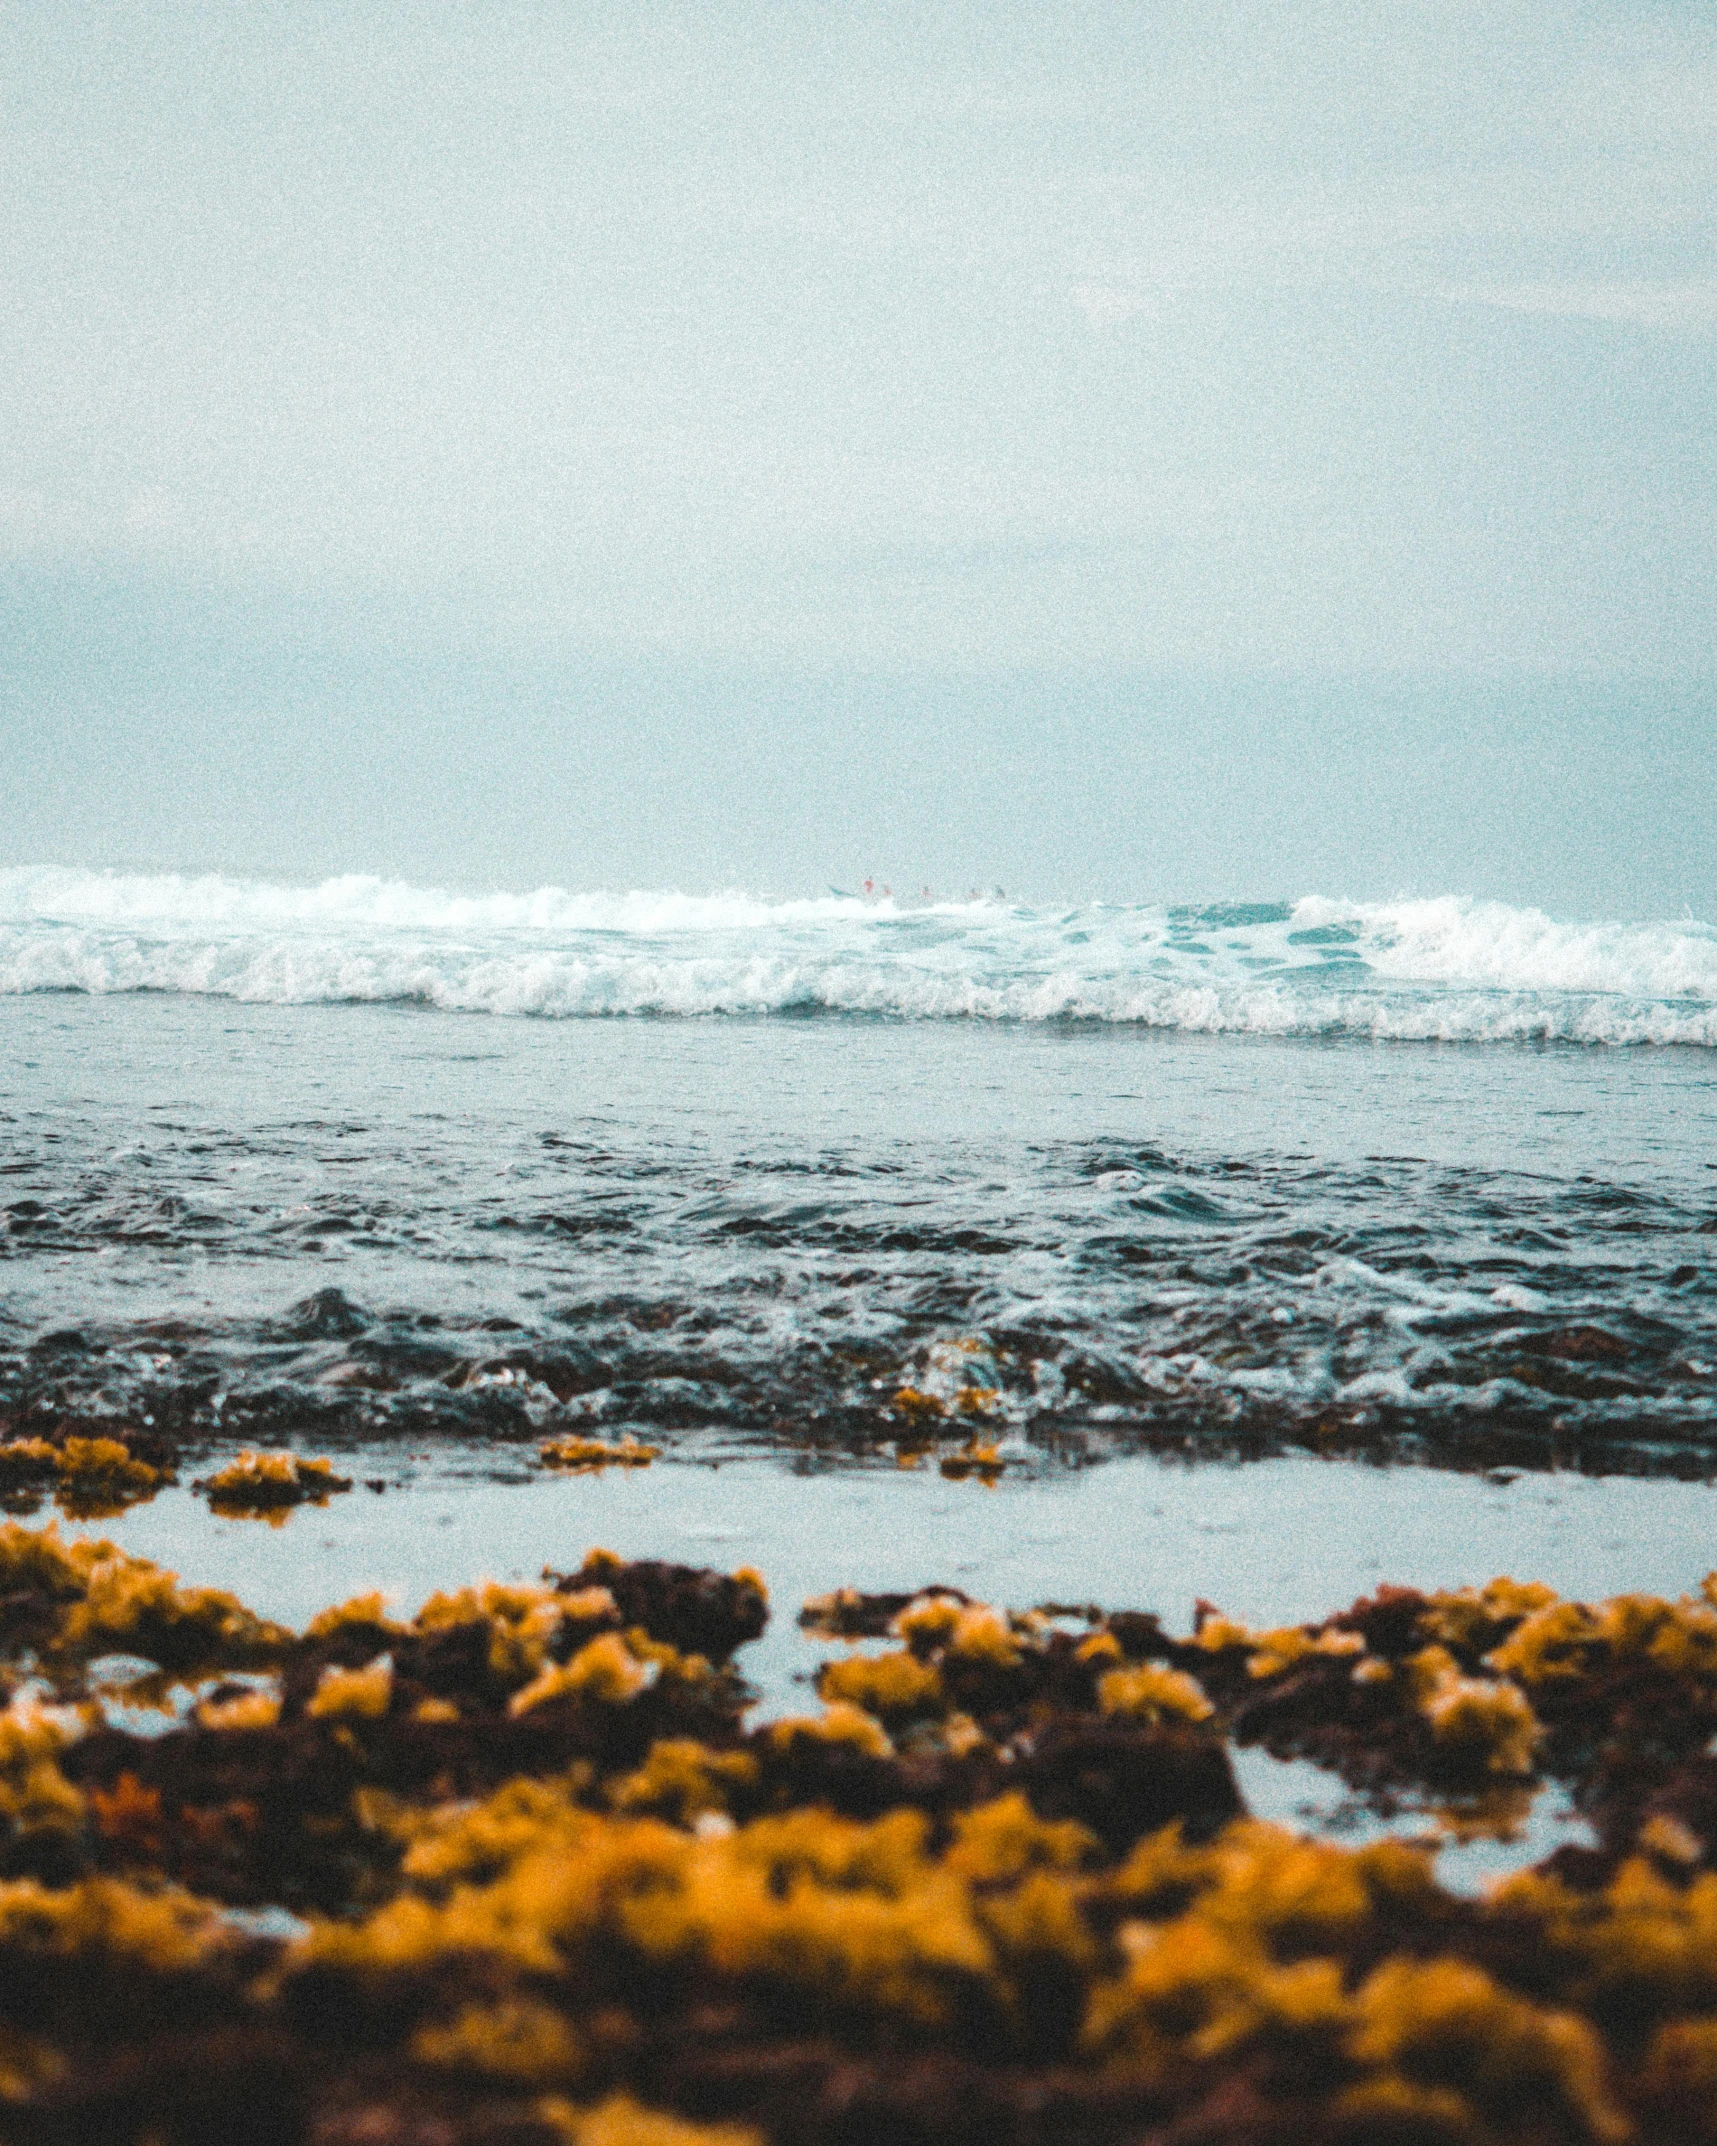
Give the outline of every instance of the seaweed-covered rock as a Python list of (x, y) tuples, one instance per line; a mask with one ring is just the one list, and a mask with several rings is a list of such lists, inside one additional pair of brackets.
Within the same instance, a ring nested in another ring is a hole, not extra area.
[[(1577, 1605), (1511, 1582), (1438, 1594), (1386, 1589), (1324, 1622), (1253, 1633), (1208, 1611), (1184, 1638), (1137, 1613), (996, 1610), (949, 1589), (815, 1604), (806, 1621), (837, 1644), (819, 1675), (820, 1712), (755, 1723), (734, 1656), (767, 1615), (761, 1580), (595, 1554), (574, 1574), (448, 1590), (401, 1618), (373, 1595), (330, 1607), (297, 1634), (106, 1544), (0, 1529), (0, 2135), (23, 2146), (259, 2141), (259, 2146), (990, 2146), (1385, 2146), (1717, 2146), (1716, 1606), (1706, 1597)], [(1472, 1901), (1441, 1890), (1425, 1847), (1389, 1838), (1355, 1850), (1246, 1817), (1228, 1756), (1237, 1735), (1332, 1763), (1378, 1796), (1518, 1797), (1559, 1776), (1600, 1831), (1598, 1848), (1561, 1854)]]

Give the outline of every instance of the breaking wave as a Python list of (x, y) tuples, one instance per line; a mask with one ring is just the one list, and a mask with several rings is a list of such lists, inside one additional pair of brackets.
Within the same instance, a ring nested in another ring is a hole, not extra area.
[(840, 894), (778, 902), (737, 894), (523, 892), (465, 895), (354, 875), (307, 887), (231, 878), (20, 868), (0, 871), (0, 992), (164, 992), (279, 1003), (414, 1002), (454, 1011), (553, 1017), (821, 1012), (898, 1018), (1127, 1023), (1192, 1031), (1348, 1035), (1411, 1040), (1717, 1045), (1717, 928), (1701, 922), (1565, 922), (1534, 910), (1458, 897), (1360, 904), (1313, 896), (1271, 905), (1025, 907), (994, 898), (912, 904)]

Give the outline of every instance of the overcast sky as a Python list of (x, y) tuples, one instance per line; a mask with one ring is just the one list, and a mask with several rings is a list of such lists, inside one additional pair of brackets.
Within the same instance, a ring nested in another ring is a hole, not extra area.
[(1, 856), (528, 880), (802, 884), (875, 870), (1127, 895), (1464, 888), (1571, 908), (1717, 908), (1709, 837), (1717, 780), (1717, 11), (1700, 4), (941, 7), (191, 4), (0, 4), (0, 732)]

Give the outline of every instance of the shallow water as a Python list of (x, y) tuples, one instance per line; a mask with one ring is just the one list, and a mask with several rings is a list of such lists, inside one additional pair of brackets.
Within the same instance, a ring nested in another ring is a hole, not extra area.
[(591, 1547), (730, 1570), (747, 1563), (764, 1572), (774, 1603), (769, 1633), (743, 1656), (747, 1674), (774, 1707), (791, 1703), (796, 1678), (817, 1656), (793, 1621), (806, 1597), (845, 1584), (880, 1593), (942, 1582), (1014, 1609), (1056, 1601), (1152, 1611), (1183, 1633), (1201, 1596), (1253, 1626), (1322, 1618), (1379, 1585), (1463, 1586), (1506, 1571), (1584, 1600), (1632, 1589), (1679, 1595), (1717, 1564), (1717, 1488), (1669, 1481), (1524, 1474), (1511, 1482), (1412, 1467), (1370, 1468), (1293, 1456), (1247, 1464), (1185, 1466), (1139, 1456), (990, 1487), (892, 1467), (786, 1467), (766, 1456), (552, 1477), (522, 1468), (499, 1480), (490, 1454), (470, 1451), (396, 1469), (384, 1494), (359, 1489), (294, 1514), (280, 1527), (219, 1517), (185, 1487), (89, 1529), (206, 1583), (233, 1587), (258, 1611), (296, 1625), (333, 1600), (379, 1585), (408, 1613), (437, 1587), (474, 1578), (535, 1579), (545, 1565), (573, 1570)]
[(1211, 1452), (1294, 1442), (1407, 1450), (1450, 1461), (1705, 1468), (1717, 1422), (1717, 1076), (1710, 1051), (1419, 1045), (1161, 1033), (1135, 1028), (767, 1020), (503, 1021), (387, 1005), (239, 1006), (204, 997), (0, 996), (0, 1171), (4, 1188), (0, 1405), (139, 1416), (193, 1438), (533, 1437), (551, 1427), (726, 1436), (735, 1446), (870, 1450), (896, 1434), (895, 1391), (982, 1392), (996, 1434), (1075, 1459), (1148, 1442)]
[[(754, 1564), (771, 1584), (771, 1625), (738, 1659), (767, 1716), (817, 1710), (809, 1680), (830, 1644), (799, 1631), (795, 1615), (806, 1597), (846, 1584), (882, 1593), (941, 1582), (1013, 1608), (1058, 1602), (1155, 1611), (1172, 1631), (1188, 1631), (1200, 1597), (1255, 1627), (1321, 1618), (1386, 1581), (1432, 1588), (1482, 1582), (1504, 1570), (1588, 1601), (1629, 1589), (1672, 1595), (1692, 1590), (1717, 1559), (1717, 1488), (1673, 1481), (1524, 1475), (1509, 1482), (1406, 1466), (1375, 1469), (1296, 1456), (1247, 1464), (1180, 1465), (1137, 1456), (988, 1487), (919, 1470), (825, 1465), (787, 1469), (769, 1457), (676, 1462), (569, 1477), (497, 1472), (492, 1451), (474, 1450), (395, 1468), (383, 1493), (356, 1490), (274, 1526), (219, 1517), (184, 1487), (89, 1529), (209, 1584), (229, 1586), (260, 1612), (300, 1627), (322, 1606), (379, 1585), (409, 1614), (436, 1588), (482, 1576), (518, 1581), (576, 1567), (591, 1546), (725, 1569)], [(1242, 1792), (1253, 1812), (1353, 1841), (1388, 1833), (1439, 1839), (1441, 1881), (1466, 1891), (1588, 1835), (1556, 1784), (1543, 1786), (1521, 1818), (1462, 1830), (1434, 1807), (1378, 1814), (1320, 1768), (1253, 1748), (1233, 1751)]]

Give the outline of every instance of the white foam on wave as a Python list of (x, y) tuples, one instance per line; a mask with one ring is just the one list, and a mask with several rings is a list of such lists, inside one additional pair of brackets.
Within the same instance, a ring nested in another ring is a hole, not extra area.
[(856, 896), (770, 903), (740, 893), (701, 897), (670, 892), (574, 893), (558, 888), (465, 895), (362, 874), (341, 875), (311, 886), (237, 879), (222, 875), (134, 874), (49, 867), (0, 869), (0, 925), (36, 920), (98, 924), (128, 923), (162, 929), (186, 926), (238, 930), (321, 925), (344, 929), (372, 926), (388, 930), (460, 931), (701, 930), (743, 927), (865, 910)]
[(1377, 975), (1404, 980), (1460, 984), (1500, 990), (1624, 994), (1666, 999), (1717, 998), (1717, 932), (1699, 923), (1566, 923), (1533, 909), (1447, 897), (1380, 905), (1335, 904), (1312, 897), (1295, 907), (1298, 922), (1358, 923), (1365, 958)]
[(466, 895), (353, 875), (307, 887), (213, 876), (137, 875), (42, 868), (0, 871), (0, 991), (173, 992), (270, 1002), (412, 1001), (457, 1011), (539, 1016), (756, 1014), (813, 1010), (889, 1017), (1128, 1023), (1203, 1032), (1364, 1035), (1381, 1039), (1717, 1046), (1717, 930), (1703, 923), (1564, 923), (1534, 911), (1458, 898), (1362, 905), (1309, 896), (1293, 904), (1192, 908), (1092, 904), (1053, 911), (984, 900), (910, 906), (843, 895), (781, 902), (737, 894), (527, 892)]

